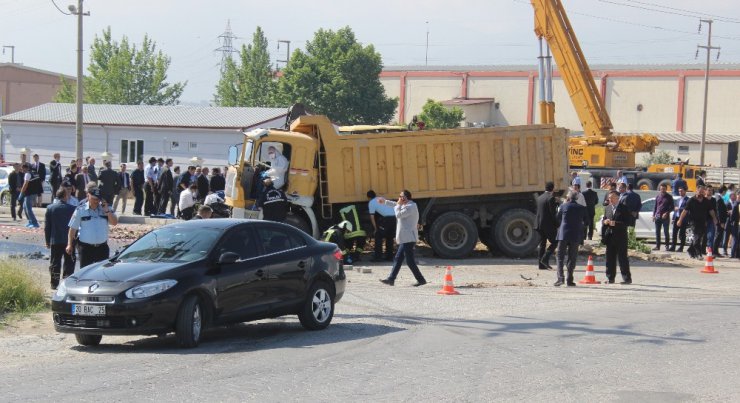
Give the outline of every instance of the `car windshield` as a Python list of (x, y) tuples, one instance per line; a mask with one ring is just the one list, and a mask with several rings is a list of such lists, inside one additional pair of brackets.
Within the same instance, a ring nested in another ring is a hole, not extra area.
[(126, 262), (139, 261), (178, 262), (191, 262), (202, 258), (207, 255), (221, 235), (221, 231), (210, 228), (200, 228), (196, 231), (190, 230), (180, 227), (166, 227), (152, 231), (136, 241), (117, 257), (117, 260)]

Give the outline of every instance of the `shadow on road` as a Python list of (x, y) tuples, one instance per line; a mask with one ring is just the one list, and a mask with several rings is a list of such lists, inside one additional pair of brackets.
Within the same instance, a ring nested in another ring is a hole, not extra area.
[(217, 354), (277, 349), (308, 348), (321, 345), (338, 343), (375, 337), (404, 330), (404, 328), (366, 323), (333, 323), (327, 329), (320, 331), (305, 331), (297, 321), (283, 320), (276, 320), (267, 322), (254, 322), (209, 329), (204, 333), (199, 347), (192, 349), (178, 349), (174, 334), (163, 337), (148, 337), (119, 344), (105, 344), (106, 341), (114, 343), (111, 338), (103, 337), (102, 344), (96, 347), (75, 346), (71, 349), (83, 352), (96, 354), (119, 353), (150, 353), (191, 355), (192, 354)]
[(395, 315), (349, 315), (343, 314), (337, 316), (343, 319), (357, 319), (373, 317), (387, 320), (405, 325), (432, 323), (444, 325), (451, 330), (469, 330), (482, 333), (488, 337), (496, 337), (511, 334), (531, 334), (550, 331), (555, 331), (554, 337), (569, 337), (589, 335), (600, 336), (617, 336), (633, 338), (632, 343), (649, 343), (661, 345), (671, 342), (702, 343), (707, 340), (687, 337), (685, 332), (667, 334), (654, 335), (640, 332), (632, 329), (631, 325), (621, 325), (613, 327), (606, 327), (585, 321), (546, 320), (524, 317), (504, 317), (510, 321), (441, 318), (437, 317), (426, 317)]

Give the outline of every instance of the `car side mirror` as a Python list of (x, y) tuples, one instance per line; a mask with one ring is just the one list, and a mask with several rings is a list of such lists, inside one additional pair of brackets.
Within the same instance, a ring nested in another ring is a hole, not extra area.
[(220, 265), (231, 264), (232, 264), (239, 260), (240, 256), (236, 253), (232, 252), (226, 252), (220, 255), (218, 262)]

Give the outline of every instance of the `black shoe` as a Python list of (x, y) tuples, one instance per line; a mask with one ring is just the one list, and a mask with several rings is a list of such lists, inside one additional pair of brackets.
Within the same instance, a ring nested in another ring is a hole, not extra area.
[(394, 286), (394, 280), (386, 279), (381, 279), (380, 282), (387, 285), (392, 286)]
[(675, 252), (676, 251), (675, 247), (671, 247), (667, 249), (667, 250), (671, 252)]
[(665, 251), (671, 251), (671, 248), (667, 246), (665, 247)]
[(606, 279), (608, 280), (604, 281), (604, 284), (614, 284), (615, 282), (615, 280), (610, 279)]
[(563, 282), (565, 281), (560, 280), (556, 281), (553, 285), (557, 287), (561, 286), (565, 283)]
[(621, 285), (628, 285), (632, 284), (632, 281), (631, 280), (628, 280), (620, 282)]
[(572, 282), (568, 282), (567, 285), (567, 287), (575, 287), (576, 285), (576, 283)]
[(423, 281), (420, 281), (412, 285), (415, 287), (423, 286), (423, 285), (427, 284), (427, 281), (425, 280), (421, 280)]
[(675, 251), (681, 253), (683, 252), (683, 248), (679, 248)]
[(548, 263), (544, 261), (539, 261), (540, 265), (545, 267), (547, 269), (542, 269), (545, 270), (553, 270), (552, 266)]
[(539, 265), (539, 270), (549, 270), (551, 269), (546, 266), (542, 264)]

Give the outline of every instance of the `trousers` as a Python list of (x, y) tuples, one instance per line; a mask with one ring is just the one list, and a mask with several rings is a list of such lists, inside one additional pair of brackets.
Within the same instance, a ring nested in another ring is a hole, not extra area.
[(579, 244), (579, 242), (562, 240), (558, 241), (557, 258), (557, 276), (559, 281), (565, 281), (564, 266), (567, 266), (567, 283), (574, 283), (573, 274), (575, 269)]
[(681, 250), (684, 248), (686, 241), (686, 224), (680, 227), (676, 224), (677, 218), (673, 218), (672, 242), (671, 244), (674, 249), (679, 245), (676, 241), (680, 241), (679, 249)]
[(614, 233), (606, 246), (606, 275), (609, 282), (614, 282), (616, 275), (616, 267), (618, 262), (623, 281), (631, 281), (631, 274), (629, 260), (627, 252), (627, 235), (626, 231), (623, 233)]
[(112, 207), (114, 212), (118, 210), (117, 209), (119, 201), (122, 201), (122, 207), (121, 214), (125, 213), (127, 202), (129, 191), (128, 189), (124, 188), (122, 188), (118, 193), (116, 196), (115, 200)]
[(108, 258), (110, 253), (108, 244), (104, 243), (96, 246), (90, 244), (79, 242), (79, 250), (80, 268), (83, 268), (91, 264), (104, 260)]
[(66, 244), (52, 244), (50, 247), (50, 267), (49, 265), (51, 287), (55, 289), (61, 280), (69, 276), (74, 273), (75, 265), (76, 262), (74, 256), (67, 254), (65, 250), (66, 248)]
[(399, 273), (404, 258), (412, 273), (418, 282), (422, 283), (426, 281), (419, 269), (415, 261), (414, 253), (415, 243), (413, 242), (400, 244), (394, 259), (394, 264), (390, 274), (387, 280), (395, 281)]

